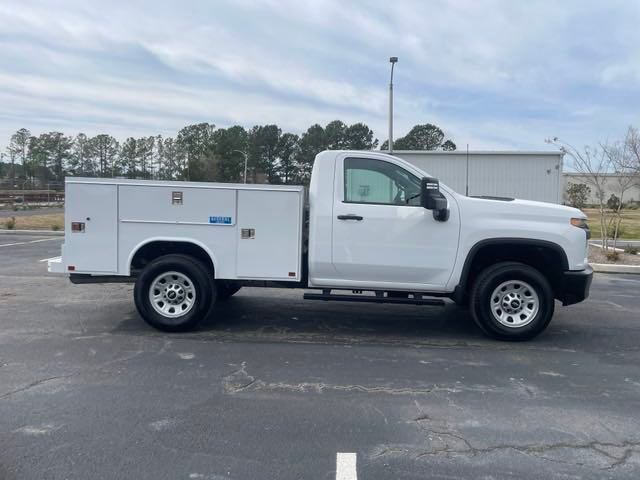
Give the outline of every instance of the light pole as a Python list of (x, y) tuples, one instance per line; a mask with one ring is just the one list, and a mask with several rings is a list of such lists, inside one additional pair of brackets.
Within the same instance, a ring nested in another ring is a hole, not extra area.
[(393, 75), (395, 63), (399, 62), (398, 61), (398, 57), (390, 57), (391, 68), (391, 72), (389, 88), (389, 122), (388, 145), (388, 150), (390, 154), (393, 152)]
[(247, 176), (247, 166), (248, 156), (246, 152), (239, 150), (234, 150), (231, 152), (237, 152), (243, 155), (244, 159), (244, 168), (243, 183), (248, 183), (246, 182)]

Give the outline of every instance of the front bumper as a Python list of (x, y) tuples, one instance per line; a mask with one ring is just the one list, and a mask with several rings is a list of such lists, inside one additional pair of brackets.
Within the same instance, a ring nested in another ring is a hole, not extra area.
[(593, 275), (593, 269), (588, 265), (584, 270), (576, 271), (567, 271), (563, 272), (561, 291), (560, 292), (559, 298), (565, 306), (581, 302), (588, 297)]

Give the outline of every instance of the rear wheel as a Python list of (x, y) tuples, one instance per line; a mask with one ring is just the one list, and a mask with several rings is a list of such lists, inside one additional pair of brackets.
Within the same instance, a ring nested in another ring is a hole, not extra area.
[(157, 258), (147, 265), (137, 278), (134, 290), (134, 297), (137, 310), (145, 321), (152, 326), (163, 331), (184, 331), (194, 328), (201, 319), (206, 315), (216, 298), (215, 286), (211, 275), (199, 261), (187, 255), (168, 255)]
[(548, 325), (554, 313), (554, 298), (553, 291), (547, 279), (537, 270), (527, 265), (515, 262), (502, 262), (487, 268), (478, 276), (472, 288), (470, 305), (475, 322), (490, 337), (502, 340), (528, 340), (540, 334)]

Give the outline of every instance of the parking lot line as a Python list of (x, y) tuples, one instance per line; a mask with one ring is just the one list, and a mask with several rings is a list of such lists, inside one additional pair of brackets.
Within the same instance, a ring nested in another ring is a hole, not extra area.
[(20, 245), (30, 244), (48, 241), (53, 240), (61, 240), (64, 238), (60, 237), (52, 237), (48, 238), (36, 240), (23, 242), (8, 243), (6, 244), (0, 244), (0, 247), (4, 247)]
[(357, 474), (356, 461), (357, 457), (356, 453), (347, 453), (337, 452), (336, 461), (336, 480), (357, 480)]
[(57, 256), (52, 257), (39, 260), (39, 262), (46, 262), (50, 260), (53, 260), (61, 257), (59, 255)]

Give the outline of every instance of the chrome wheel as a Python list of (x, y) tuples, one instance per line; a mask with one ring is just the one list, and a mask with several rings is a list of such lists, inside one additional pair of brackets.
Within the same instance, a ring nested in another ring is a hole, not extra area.
[(151, 304), (156, 312), (165, 317), (174, 318), (182, 316), (189, 312), (194, 306), (196, 298), (196, 293), (193, 282), (184, 274), (176, 271), (170, 271), (158, 275), (151, 283), (149, 290), (149, 299)]
[(539, 311), (540, 303), (538, 295), (531, 285), (525, 282), (518, 280), (511, 280), (502, 283), (494, 290), (490, 300), (492, 313), (495, 319), (501, 324), (507, 327), (514, 328), (522, 327), (530, 323), (535, 317)]

